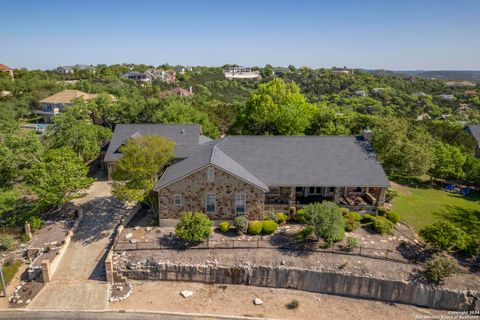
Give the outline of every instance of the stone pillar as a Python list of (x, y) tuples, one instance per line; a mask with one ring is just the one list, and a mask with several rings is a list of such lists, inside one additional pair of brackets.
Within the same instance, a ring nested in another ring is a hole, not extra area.
[(107, 282), (111, 284), (115, 283), (114, 282), (113, 263), (112, 255), (112, 251), (110, 251), (106, 258), (105, 263), (105, 267)]
[(335, 203), (339, 203), (340, 199), (341, 192), (341, 188), (339, 187), (335, 187), (334, 192), (334, 197), (333, 199)]
[(289, 207), (295, 207), (296, 205), (296, 189), (295, 187), (291, 187), (290, 189), (289, 198)]
[(385, 197), (387, 188), (381, 188), (377, 203), (377, 207), (378, 205), (379, 207), (384, 205), (385, 201)]
[(47, 283), (51, 281), (51, 275), (50, 264), (49, 260), (45, 260), (41, 261), (42, 274), (42, 278), (44, 283)]
[(26, 236), (27, 234), (28, 239), (31, 239), (32, 237), (31, 228), (29, 223), (27, 221), (24, 226), (25, 232)]

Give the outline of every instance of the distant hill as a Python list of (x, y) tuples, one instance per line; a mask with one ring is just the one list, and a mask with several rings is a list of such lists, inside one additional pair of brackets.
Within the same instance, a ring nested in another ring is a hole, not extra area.
[(379, 69), (374, 70), (363, 70), (363, 71), (371, 73), (378, 75), (403, 75), (409, 77), (413, 76), (418, 77), (433, 79), (448, 80), (464, 80), (471, 81), (480, 82), (480, 71), (451, 70), (439, 71), (414, 70), (412, 71), (407, 70), (405, 71), (395, 71)]

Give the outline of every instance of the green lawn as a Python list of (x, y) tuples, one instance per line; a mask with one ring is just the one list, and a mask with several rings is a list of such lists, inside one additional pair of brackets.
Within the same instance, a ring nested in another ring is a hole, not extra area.
[(468, 232), (476, 233), (480, 232), (480, 194), (473, 194), (466, 197), (456, 194), (448, 193), (441, 190), (430, 187), (401, 187), (395, 186), (392, 188), (400, 194), (393, 201), (394, 210), (400, 214), (402, 220), (414, 228), (417, 232), (425, 226), (440, 220), (446, 220), (456, 224), (463, 229)]

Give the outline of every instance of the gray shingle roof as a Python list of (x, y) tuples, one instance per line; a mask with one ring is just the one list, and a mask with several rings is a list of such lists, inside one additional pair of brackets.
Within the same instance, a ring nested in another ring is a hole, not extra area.
[(162, 136), (173, 139), (176, 143), (175, 153), (180, 157), (186, 157), (193, 150), (194, 146), (206, 141), (205, 137), (201, 135), (201, 129), (200, 125), (194, 124), (118, 124), (115, 128), (104, 159), (106, 162), (116, 161), (122, 157), (122, 156), (118, 149), (131, 137), (135, 138), (144, 135), (155, 135)]
[(467, 129), (470, 133), (475, 139), (477, 143), (477, 145), (480, 145), (480, 125), (470, 125), (466, 127), (468, 128)]
[(191, 151), (190, 157), (169, 167), (156, 185), (157, 190), (209, 164), (215, 165), (263, 189), (263, 186), (311, 186), (342, 187), (389, 187), (389, 182), (381, 166), (367, 143), (361, 138), (346, 136), (230, 136), (224, 139), (205, 144), (196, 151)]

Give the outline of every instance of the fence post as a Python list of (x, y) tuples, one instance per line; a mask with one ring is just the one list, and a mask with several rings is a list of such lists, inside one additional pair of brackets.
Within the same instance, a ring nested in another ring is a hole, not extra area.
[(335, 245), (332, 245), (332, 253), (334, 253), (334, 251)]
[(386, 261), (388, 258), (388, 254), (390, 250), (388, 249), (387, 248), (385, 257)]
[(359, 254), (361, 257), (362, 253), (362, 246), (360, 246), (359, 249)]

